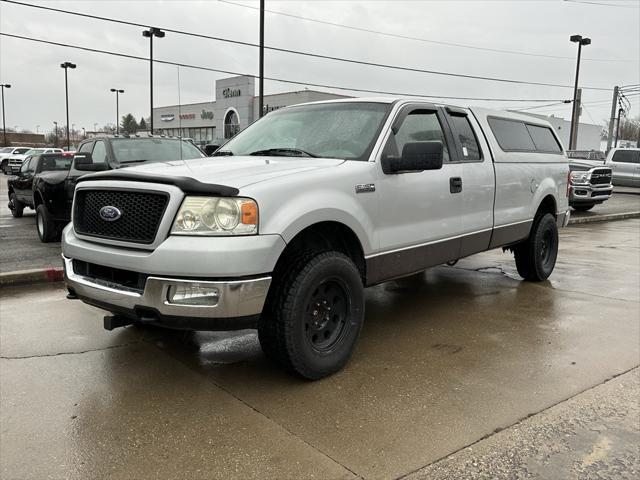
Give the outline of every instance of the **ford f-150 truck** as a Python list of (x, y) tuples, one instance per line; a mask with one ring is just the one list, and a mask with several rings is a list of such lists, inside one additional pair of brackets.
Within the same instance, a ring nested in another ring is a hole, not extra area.
[(554, 270), (558, 249), (558, 227), (568, 224), (568, 163), (560, 143), (548, 122), (513, 113), (438, 105), (426, 101), (376, 98), (343, 100), (298, 105), (271, 112), (235, 136), (209, 158), (159, 163), (83, 176), (77, 181), (71, 221), (62, 234), (63, 259), (69, 296), (111, 312), (103, 321), (107, 329), (134, 323), (150, 324), (178, 329), (227, 330), (257, 327), (263, 352), (277, 364), (305, 378), (318, 379), (341, 369), (351, 357), (365, 317), (364, 288), (497, 247), (514, 252), (518, 273), (528, 281), (544, 281)]

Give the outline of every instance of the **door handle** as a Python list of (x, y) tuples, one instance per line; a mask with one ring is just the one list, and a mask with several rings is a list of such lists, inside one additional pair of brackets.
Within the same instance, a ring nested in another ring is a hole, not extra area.
[(460, 193), (462, 190), (462, 181), (461, 177), (451, 177), (450, 180), (450, 193), (454, 194), (456, 193)]

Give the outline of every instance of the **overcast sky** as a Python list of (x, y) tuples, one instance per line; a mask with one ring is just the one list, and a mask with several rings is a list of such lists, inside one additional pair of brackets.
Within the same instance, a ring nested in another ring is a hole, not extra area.
[[(640, 0), (591, 0), (583, 2), (557, 0), (451, 1), (288, 1), (266, 0), (268, 10), (397, 35), (488, 48), (570, 58), (552, 58), (485, 51), (376, 34), (266, 13), (265, 45), (375, 62), (450, 72), (568, 85), (574, 82), (576, 45), (568, 41), (572, 33), (591, 37), (593, 44), (583, 49), (580, 86), (605, 88), (609, 91), (583, 90), (583, 102), (587, 102), (580, 121), (600, 124), (609, 114), (613, 85), (640, 84)], [(148, 62), (0, 37), (0, 82), (13, 84), (5, 93), (7, 127), (35, 130), (51, 130), (54, 121), (65, 123), (64, 75), (59, 63), (68, 61), (78, 64), (76, 70), (69, 71), (70, 123), (88, 130), (115, 121), (115, 100), (109, 90), (114, 87), (126, 90), (120, 101), (120, 113), (132, 112), (137, 118), (148, 116), (149, 94)], [(302, 82), (299, 86), (266, 81), (265, 94), (303, 89), (305, 82), (420, 94), (477, 97), (562, 100), (572, 98), (572, 89), (510, 84), (390, 70), (266, 51), (264, 75)], [(237, 6), (215, 0), (193, 1), (122, 0), (46, 1), (24, 0), (25, 2), (167, 28), (178, 29), (255, 43), (259, 40), (258, 1), (237, 1)], [(148, 40), (141, 37), (141, 28), (39, 10), (4, 2), (0, 4), (0, 32), (148, 57)], [(154, 43), (154, 58), (252, 74), (258, 74), (258, 50), (253, 48), (169, 33)], [(183, 68), (178, 70), (175, 66), (155, 64), (155, 106), (215, 100), (214, 81), (229, 75)], [(536, 103), (461, 101), (446, 101), (455, 104), (473, 104), (503, 108), (525, 108)], [(563, 105), (530, 110), (570, 118), (570, 106)], [(640, 114), (640, 96), (631, 97), (633, 117)]]

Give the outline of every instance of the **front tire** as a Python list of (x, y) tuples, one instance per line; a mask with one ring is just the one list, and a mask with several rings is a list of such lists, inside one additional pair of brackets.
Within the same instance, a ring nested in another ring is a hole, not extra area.
[(364, 311), (364, 290), (359, 271), (351, 259), (339, 252), (330, 251), (300, 258), (282, 275), (276, 279), (258, 326), (259, 339), (265, 355), (287, 370), (307, 379), (316, 380), (341, 370), (351, 357), (363, 323)]
[(16, 193), (11, 193), (10, 198), (9, 204), (9, 208), (14, 218), (20, 218), (23, 216), (23, 212), (25, 207), (25, 205), (17, 199)]
[(60, 232), (57, 225), (44, 205), (37, 205), (36, 212), (36, 225), (39, 238), (41, 242), (46, 243), (56, 241), (60, 239)]
[(516, 264), (518, 272), (525, 280), (538, 282), (545, 280), (550, 276), (554, 269), (557, 257), (559, 241), (556, 220), (554, 216), (548, 213), (541, 216), (536, 217), (529, 238), (516, 246), (514, 250)]

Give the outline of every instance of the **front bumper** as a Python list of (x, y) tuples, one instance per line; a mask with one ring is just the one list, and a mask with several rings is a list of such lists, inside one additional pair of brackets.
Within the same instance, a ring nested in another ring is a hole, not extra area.
[[(142, 292), (137, 292), (117, 284), (83, 276), (75, 273), (72, 259), (63, 256), (64, 272), (67, 287), (71, 290), (84, 302), (133, 320), (172, 328), (198, 330), (234, 330), (254, 326), (258, 316), (262, 311), (271, 281), (270, 275), (247, 279), (230, 279), (210, 281), (153, 276), (147, 278)], [(170, 301), (169, 289), (194, 286), (205, 287), (218, 290), (217, 303), (209, 305), (192, 305), (180, 304)]]
[(613, 192), (613, 187), (611, 184), (605, 185), (596, 185), (587, 184), (583, 185), (570, 185), (570, 192), (569, 201), (570, 205), (577, 204), (588, 204), (601, 203), (609, 199)]

